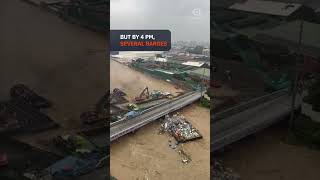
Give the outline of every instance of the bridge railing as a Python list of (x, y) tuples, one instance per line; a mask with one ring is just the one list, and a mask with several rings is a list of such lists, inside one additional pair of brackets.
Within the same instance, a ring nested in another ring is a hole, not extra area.
[[(112, 141), (124, 135), (136, 130), (145, 125), (149, 123), (154, 120), (158, 119), (163, 116), (167, 114), (175, 111), (195, 101), (201, 97), (201, 95), (202, 94), (193, 92), (194, 93), (189, 93), (188, 96), (182, 96), (189, 99), (184, 99), (180, 98), (176, 100), (180, 100), (180, 101), (170, 101), (165, 105), (169, 105), (172, 107), (167, 108), (164, 110), (152, 115), (147, 116), (143, 118), (132, 126), (131, 127), (127, 127), (115, 133), (111, 134), (110, 135), (110, 140)], [(140, 118), (138, 116), (134, 118)], [(126, 123), (124, 122), (122, 121), (122, 123)], [(182, 100), (184, 101), (180, 102)]]
[(288, 94), (288, 89), (282, 89), (266, 95), (256, 98), (253, 99), (230, 108), (218, 113), (212, 115), (212, 121), (215, 122), (220, 120), (238, 113), (250, 108), (259, 104), (266, 103), (264, 102), (270, 101), (286, 94)]
[[(169, 100), (161, 103), (152, 107), (149, 108), (142, 111), (141, 114), (143, 114), (151, 111), (155, 109), (160, 107), (161, 106), (168, 104), (174, 101), (190, 95), (195, 93), (193, 90), (192, 92), (188, 92), (182, 95), (177, 97), (177, 98), (173, 100)], [(110, 123), (110, 127), (123, 123), (123, 122), (129, 120), (127, 119), (122, 119), (120, 120), (119, 120), (115, 122)]]

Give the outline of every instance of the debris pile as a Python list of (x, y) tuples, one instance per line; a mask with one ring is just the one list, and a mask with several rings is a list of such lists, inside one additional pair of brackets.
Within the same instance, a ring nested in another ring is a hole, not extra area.
[(85, 124), (93, 124), (101, 120), (99, 117), (99, 113), (96, 111), (89, 111), (82, 113), (80, 116), (81, 121)]
[(95, 106), (96, 111), (100, 112), (101, 113), (108, 112), (109, 110), (110, 93), (109, 89), (98, 101), (96, 104), (96, 108)]
[(72, 135), (69, 134), (65, 135), (61, 135), (54, 139), (55, 144), (59, 147), (64, 151), (74, 155), (76, 154), (81, 156), (95, 152), (97, 152), (97, 149), (94, 144), (93, 144), (85, 138), (83, 136), (77, 135)]
[(67, 135), (62, 135), (55, 138), (54, 141), (57, 147), (67, 154), (64, 158), (56, 162), (45, 169), (43, 173), (47, 175), (51, 176), (57, 179), (74, 178), (81, 175), (87, 174), (93, 171), (98, 168), (104, 167), (109, 160), (108, 156), (106, 156), (104, 151), (98, 147), (84, 136), (76, 134), (65, 134)]
[(212, 179), (221, 180), (240, 180), (240, 176), (238, 174), (234, 173), (232, 169), (224, 167), (221, 162), (217, 161), (218, 160), (213, 160), (213, 165), (212, 163), (211, 169)]
[(25, 85), (21, 84), (17, 84), (11, 88), (10, 93), (10, 100), (2, 102), (0, 102), (0, 133), (20, 132), (24, 131), (25, 132), (29, 132), (42, 131), (59, 126), (51, 118), (41, 111), (42, 109), (51, 107), (52, 103), (48, 100), (41, 96), (37, 94)]
[(116, 89), (113, 89), (113, 91), (110, 96), (110, 104), (120, 104), (128, 102), (129, 101), (125, 98), (126, 94), (127, 93), (125, 93), (119, 89), (118, 88), (114, 88)]
[(165, 116), (165, 119), (161, 126), (161, 130), (167, 132), (171, 135), (180, 143), (180, 142), (184, 142), (194, 140), (201, 138), (202, 138), (202, 136), (197, 129), (194, 128), (189, 122), (185, 120), (184, 116), (178, 114), (178, 113), (176, 114), (175, 114), (171, 117), (168, 115)]
[(64, 158), (63, 158), (47, 168), (43, 173), (44, 175), (49, 174), (55, 179), (65, 179), (74, 178), (88, 173), (92, 171), (96, 168), (96, 161), (93, 159), (83, 159), (76, 157), (72, 156), (68, 156)]
[(163, 92), (159, 90), (153, 90), (150, 94), (151, 98), (154, 99), (168, 97), (172, 96), (171, 93), (167, 92)]
[(112, 103), (116, 103), (119, 101), (126, 101), (126, 100), (123, 96), (127, 95), (119, 89), (114, 89), (111, 95), (109, 90), (99, 99), (95, 106), (95, 107), (88, 111), (82, 113), (80, 116), (81, 121), (86, 125), (92, 125), (99, 126), (102, 125), (103, 127), (106, 121), (109, 117), (109, 115), (117, 111), (119, 111), (119, 108), (114, 104), (110, 105), (111, 101)]
[(43, 97), (37, 94), (27, 87), (26, 85), (22, 84), (17, 84), (10, 89), (10, 97), (15, 100), (22, 101), (23, 101), (37, 109), (44, 108), (48, 108), (52, 106), (52, 104), (50, 101)]
[(171, 98), (174, 96), (171, 93), (167, 92), (163, 92), (159, 90), (154, 90), (150, 92), (148, 87), (147, 87), (143, 89), (139, 96), (135, 97), (134, 103), (139, 104), (146, 103), (148, 102), (157, 100), (167, 98)]
[(157, 105), (166, 101), (168, 100), (164, 98), (173, 98), (172, 94), (168, 92), (163, 92), (159, 90), (154, 90), (150, 92), (148, 87), (145, 87), (139, 95), (135, 97), (132, 101), (128, 101), (125, 96), (127, 96), (126, 93), (117, 88), (113, 89), (113, 90), (110, 96), (110, 108), (111, 122), (114, 122), (122, 120), (128, 120), (140, 115)]
[(208, 94), (204, 94), (204, 95), (200, 100), (200, 105), (203, 107), (210, 108), (211, 103), (210, 96), (209, 98)]
[(117, 88), (114, 88), (113, 91), (113, 95), (120, 96), (126, 96), (127, 94), (121, 90)]

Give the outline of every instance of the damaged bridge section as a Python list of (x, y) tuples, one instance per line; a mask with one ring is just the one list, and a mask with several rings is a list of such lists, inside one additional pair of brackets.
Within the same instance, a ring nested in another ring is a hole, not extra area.
[(153, 107), (142, 113), (142, 114), (131, 119), (121, 121), (114, 123), (113, 122), (110, 126), (110, 140), (113, 141), (121, 137), (122, 136), (134, 131), (168, 114), (178, 110), (200, 99), (202, 94), (201, 92), (190, 92), (176, 98)]
[[(228, 145), (268, 127), (277, 122), (290, 115), (291, 109), (291, 97), (287, 89), (283, 89), (275, 92), (252, 100), (221, 112), (213, 116), (211, 120), (211, 131), (212, 133), (211, 150), (213, 152), (223, 148)], [(302, 98), (299, 96), (297, 96), (296, 101), (296, 109), (298, 109), (301, 105)]]

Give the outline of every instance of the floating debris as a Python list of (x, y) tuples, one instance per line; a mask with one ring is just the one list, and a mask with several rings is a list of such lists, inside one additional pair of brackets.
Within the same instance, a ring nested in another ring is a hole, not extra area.
[(116, 180), (118, 179), (113, 176), (110, 176), (110, 180)]
[(187, 164), (191, 162), (191, 156), (186, 153), (183, 149), (180, 149), (178, 152), (182, 159), (182, 163)]
[(169, 140), (168, 143), (169, 141), (169, 147), (173, 148), (171, 149), (176, 149), (177, 148), (179, 143), (178, 142), (174, 140), (174, 141)]
[(221, 162), (217, 160), (213, 160), (213, 163), (211, 167), (212, 175), (212, 179), (221, 180), (239, 180), (241, 179), (239, 175), (233, 172), (233, 170), (229, 168), (224, 167)]
[(163, 131), (167, 132), (175, 138), (178, 143), (183, 142), (194, 140), (201, 138), (202, 138), (202, 136), (197, 129), (194, 128), (189, 122), (185, 120), (184, 116), (180, 115), (177, 113), (171, 117), (168, 115), (166, 115), (163, 124), (161, 124), (161, 131)]

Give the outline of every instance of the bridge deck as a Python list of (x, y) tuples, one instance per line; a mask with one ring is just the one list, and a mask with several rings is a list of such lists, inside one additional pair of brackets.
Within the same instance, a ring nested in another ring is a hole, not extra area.
[[(282, 119), (286, 116), (290, 114), (291, 106), (291, 96), (286, 94), (281, 96), (249, 108), (243, 111), (225, 118), (216, 122), (212, 123), (211, 127), (211, 131), (213, 135), (213, 138), (211, 142), (211, 151), (215, 151), (224, 147), (247, 136), (265, 128)], [(301, 97), (297, 97), (296, 102), (296, 108), (300, 107), (301, 101)]]
[(156, 107), (151, 110), (144, 113), (137, 117), (117, 123), (113, 125), (111, 125), (110, 130), (110, 140), (112, 141), (130, 132), (132, 132), (143, 126), (164, 116), (168, 114), (184, 107), (196, 101), (196, 100), (200, 99), (202, 93), (198, 92), (194, 92), (187, 94), (177, 99), (172, 100)]

